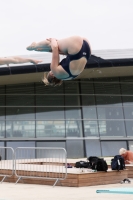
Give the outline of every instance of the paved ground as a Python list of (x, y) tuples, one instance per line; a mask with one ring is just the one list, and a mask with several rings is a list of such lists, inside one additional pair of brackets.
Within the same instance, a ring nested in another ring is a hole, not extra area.
[(15, 185), (14, 183), (2, 183), (0, 186), (0, 200), (91, 200), (89, 199), (97, 200), (101, 200), (105, 199), (110, 200), (133, 200), (133, 194), (106, 194), (96, 193), (96, 190), (101, 189), (119, 188), (123, 188), (132, 187), (133, 189), (133, 179), (129, 179), (131, 180), (131, 184), (115, 184), (105, 185), (95, 186), (81, 187), (75, 188), (77, 187), (63, 187), (57, 186), (53, 187), (51, 186), (37, 185), (25, 184), (21, 184), (19, 183)]

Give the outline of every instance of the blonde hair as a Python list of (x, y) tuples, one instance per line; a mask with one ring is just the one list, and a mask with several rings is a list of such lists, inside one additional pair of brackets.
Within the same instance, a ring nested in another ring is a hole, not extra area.
[(48, 73), (44, 73), (44, 77), (42, 79), (43, 83), (44, 81), (45, 86), (49, 85), (50, 84), (47, 79), (47, 77)]
[(127, 150), (123, 148), (122, 147), (119, 151), (119, 153), (120, 155), (125, 154)]
[(62, 80), (58, 79), (55, 77), (54, 76), (53, 80), (51, 84), (50, 81), (49, 82), (48, 77), (49, 73), (45, 72), (44, 75), (43, 79), (41, 80), (44, 82), (45, 86), (51, 85), (52, 86), (59, 86), (64, 82)]

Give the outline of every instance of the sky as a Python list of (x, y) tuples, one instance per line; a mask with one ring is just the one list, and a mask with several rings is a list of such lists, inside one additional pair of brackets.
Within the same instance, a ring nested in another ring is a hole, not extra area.
[(120, 49), (133, 49), (133, 0), (0, 0), (0, 57), (4, 56), (21, 55), (35, 54), (35, 52), (30, 52), (26, 50), (26, 47), (30, 45), (33, 41), (38, 42), (46, 38), (53, 37), (58, 39), (68, 37), (74, 35), (79, 35), (85, 37), (87, 37), (90, 42), (92, 49), (93, 50)]

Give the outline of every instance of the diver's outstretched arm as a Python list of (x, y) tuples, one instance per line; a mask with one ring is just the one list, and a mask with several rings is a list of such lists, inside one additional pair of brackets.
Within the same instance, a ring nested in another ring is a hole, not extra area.
[(37, 64), (43, 61), (39, 60), (36, 60), (32, 58), (25, 58), (17, 56), (12, 56), (14, 57), (4, 57), (0, 58), (0, 65), (8, 64), (6, 65), (13, 64), (19, 64), (26, 63), (31, 62), (29, 63)]

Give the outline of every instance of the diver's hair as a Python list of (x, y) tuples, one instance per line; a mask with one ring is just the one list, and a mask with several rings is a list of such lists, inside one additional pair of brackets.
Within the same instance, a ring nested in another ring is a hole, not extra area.
[(44, 82), (45, 86), (50, 85), (50, 83), (49, 83), (47, 78), (48, 72), (47, 74), (45, 71), (44, 76), (42, 80)]
[(48, 76), (48, 73), (46, 72), (45, 71), (44, 76), (42, 80), (44, 82), (45, 86), (51, 85), (52, 86), (59, 86), (64, 82), (62, 80), (58, 79), (55, 77), (53, 79), (51, 83), (50, 80)]

